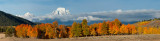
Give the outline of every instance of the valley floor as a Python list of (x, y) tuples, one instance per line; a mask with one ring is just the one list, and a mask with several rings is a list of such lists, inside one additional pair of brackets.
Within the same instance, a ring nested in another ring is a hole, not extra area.
[(55, 39), (41, 39), (27, 38), (17, 38), (13, 37), (1, 38), (0, 41), (160, 41), (160, 34), (149, 34), (145, 35), (113, 35), (101, 36), (97, 36), (85, 37), (73, 38), (69, 38)]

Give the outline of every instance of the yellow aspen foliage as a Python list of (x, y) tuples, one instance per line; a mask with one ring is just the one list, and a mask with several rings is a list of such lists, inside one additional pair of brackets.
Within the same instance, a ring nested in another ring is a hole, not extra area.
[(148, 34), (158, 34), (158, 29), (154, 27), (149, 27), (148, 32)]
[(45, 24), (41, 23), (43, 24), (35, 25), (35, 27), (37, 27), (40, 31), (45, 32), (46, 31)]
[(90, 35), (94, 35), (93, 36), (97, 35), (96, 30), (96, 29), (95, 25), (97, 24), (93, 24), (89, 26), (90, 30)]
[(114, 34), (113, 26), (113, 22), (110, 22), (109, 25), (109, 32), (110, 34)]
[(143, 34), (148, 34), (148, 28), (146, 27), (142, 28), (144, 29), (143, 32)]
[(138, 24), (139, 26), (148, 24), (152, 21), (141, 21), (143, 22), (138, 22)]
[(82, 28), (80, 23), (73, 22), (71, 29), (71, 34), (72, 32), (73, 37), (77, 37), (82, 36)]
[(132, 32), (131, 30), (132, 34), (136, 34), (137, 32), (135, 25), (131, 25), (131, 28)]
[(143, 28), (142, 27), (138, 27), (137, 29), (137, 33), (140, 34), (144, 33), (143, 32)]
[(160, 27), (157, 29), (157, 33), (160, 34)]
[(119, 34), (119, 27), (116, 25), (113, 26), (114, 34)]
[(53, 28), (52, 24), (47, 23), (45, 24), (46, 30), (45, 36), (48, 38), (56, 38), (56, 32), (54, 32), (54, 28)]
[(155, 28), (154, 26), (152, 34), (153, 33), (154, 34), (158, 34), (159, 30), (158, 32), (158, 28)]
[(32, 25), (25, 24), (21, 24), (15, 27), (15, 31), (16, 31), (15, 33), (17, 37), (22, 37), (24, 38), (29, 37), (48, 38), (50, 39), (55, 38), (63, 38), (80, 37), (87, 36), (106, 35), (119, 35), (119, 34), (123, 35), (128, 34), (126, 35), (133, 34), (160, 34), (160, 27), (158, 28), (159, 27), (146, 26), (142, 26), (140, 25), (145, 25), (149, 23), (150, 21), (137, 22), (139, 23), (137, 24), (126, 24), (128, 25), (123, 24), (117, 19), (114, 20), (110, 22), (110, 21), (105, 22), (104, 20), (103, 23), (96, 23), (88, 25), (88, 23), (86, 19), (85, 19), (80, 23), (72, 22), (74, 23), (70, 26), (60, 25), (59, 26), (57, 21), (56, 21), (51, 24), (52, 23), (45, 23), (34, 25), (30, 26)]
[(89, 26), (87, 25), (88, 23), (86, 19), (83, 19), (81, 24), (82, 28), (82, 34), (86, 36), (90, 34), (89, 30)]
[(122, 34), (126, 34), (127, 29), (126, 31), (125, 27), (126, 29), (126, 25), (122, 24), (122, 26), (120, 28), (120, 33)]

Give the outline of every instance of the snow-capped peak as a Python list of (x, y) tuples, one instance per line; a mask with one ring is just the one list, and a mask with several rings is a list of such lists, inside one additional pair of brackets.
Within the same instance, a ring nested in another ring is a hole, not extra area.
[(27, 19), (31, 21), (32, 21), (32, 20), (35, 16), (28, 12), (23, 15), (15, 15), (26, 19)]
[(115, 11), (118, 13), (123, 12), (121, 11), (123, 10), (119, 9)]
[(60, 7), (58, 8), (56, 9), (58, 10), (53, 11), (52, 14), (55, 15), (69, 15), (70, 14), (69, 10), (64, 9), (66, 8)]
[(35, 16), (28, 12), (23, 15), (26, 17), (33, 17)]

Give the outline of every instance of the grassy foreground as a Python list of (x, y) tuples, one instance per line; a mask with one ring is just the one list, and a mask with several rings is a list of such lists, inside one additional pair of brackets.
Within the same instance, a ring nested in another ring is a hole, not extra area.
[(54, 39), (42, 39), (28, 38), (23, 38), (9, 37), (0, 39), (0, 41), (159, 41), (160, 39), (160, 34), (147, 34), (145, 35), (114, 35), (100, 36), (96, 36), (86, 37), (72, 38), (68, 38)]

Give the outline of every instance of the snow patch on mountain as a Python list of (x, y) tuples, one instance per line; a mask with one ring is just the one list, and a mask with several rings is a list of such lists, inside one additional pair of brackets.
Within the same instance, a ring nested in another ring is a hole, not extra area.
[(29, 12), (28, 12), (23, 15), (15, 15), (26, 19), (27, 19), (31, 21), (36, 17), (37, 16), (35, 16)]
[(58, 8), (56, 9), (58, 10), (53, 11), (52, 14), (55, 15), (69, 15), (70, 14), (69, 10), (64, 9), (66, 8), (60, 7)]
[(24, 17), (36, 17), (34, 15), (28, 12), (24, 14)]
[[(35, 16), (32, 14), (28, 12), (23, 15), (15, 15), (26, 19), (27, 19), (31, 21), (39, 21), (47, 19), (52, 19), (59, 18), (63, 20), (64, 19), (68, 19), (68, 17), (71, 16), (69, 10), (66, 9), (62, 7), (60, 7), (58, 8), (51, 13), (52, 14), (47, 14), (43, 16)], [(71, 18), (72, 17), (70, 17), (70, 18)]]

